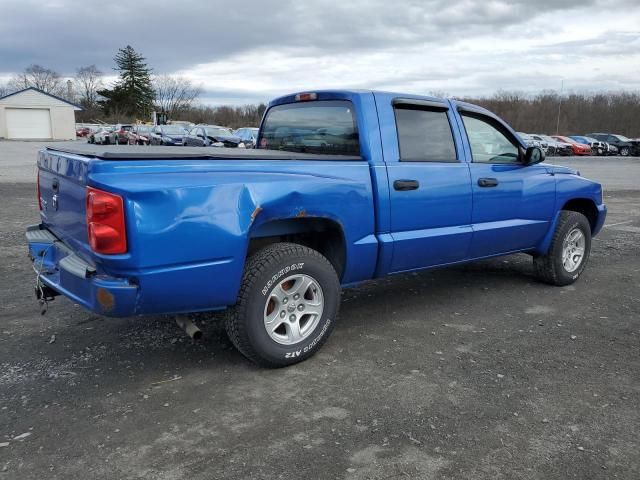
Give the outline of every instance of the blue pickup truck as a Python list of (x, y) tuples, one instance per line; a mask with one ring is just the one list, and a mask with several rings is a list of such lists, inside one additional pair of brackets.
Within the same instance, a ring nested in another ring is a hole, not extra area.
[(43, 300), (62, 294), (90, 310), (108, 316), (185, 313), (226, 309), (226, 328), (232, 342), (248, 358), (266, 367), (284, 366), (304, 360), (316, 352), (334, 329), (342, 287), (393, 274), (520, 252), (530, 253), (539, 279), (554, 285), (570, 285), (584, 271), (593, 238), (602, 228), (606, 214), (601, 185), (584, 178), (573, 169), (543, 163), (544, 155), (537, 146), (528, 147), (504, 121), (485, 109), (460, 101), (384, 92), (336, 90), (291, 94), (272, 101), (266, 110), (254, 149), (112, 146), (60, 144), (43, 149), (38, 156), (38, 196), (42, 223), (27, 229), (30, 254), (38, 279), (37, 295)]

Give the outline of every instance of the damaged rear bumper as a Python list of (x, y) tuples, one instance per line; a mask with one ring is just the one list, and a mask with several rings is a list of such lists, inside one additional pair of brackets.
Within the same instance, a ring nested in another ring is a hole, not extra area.
[(41, 224), (27, 227), (26, 235), (28, 243), (30, 257), (39, 282), (47, 287), (92, 311), (106, 316), (119, 317), (135, 315), (139, 288), (127, 279), (98, 274), (95, 267), (78, 256), (65, 244)]

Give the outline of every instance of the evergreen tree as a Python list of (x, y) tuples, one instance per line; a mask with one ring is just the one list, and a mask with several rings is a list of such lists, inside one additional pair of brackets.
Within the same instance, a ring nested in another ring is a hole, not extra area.
[(119, 78), (112, 89), (97, 92), (108, 100), (102, 102), (107, 114), (123, 115), (131, 117), (148, 118), (152, 111), (155, 94), (151, 82), (151, 70), (147, 65), (144, 57), (135, 51), (131, 46), (127, 45), (126, 47), (119, 49), (114, 59), (116, 63), (115, 70), (119, 71)]

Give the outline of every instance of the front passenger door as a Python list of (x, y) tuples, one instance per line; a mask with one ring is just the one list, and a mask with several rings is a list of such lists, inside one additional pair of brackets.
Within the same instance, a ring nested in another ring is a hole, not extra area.
[(523, 160), (525, 150), (509, 129), (496, 118), (478, 112), (462, 110), (461, 116), (471, 157), (470, 167), (473, 198), (472, 220), (473, 236), (469, 258), (476, 258), (530, 249), (538, 245), (548, 231), (555, 210), (555, 180), (544, 164), (524, 165)]

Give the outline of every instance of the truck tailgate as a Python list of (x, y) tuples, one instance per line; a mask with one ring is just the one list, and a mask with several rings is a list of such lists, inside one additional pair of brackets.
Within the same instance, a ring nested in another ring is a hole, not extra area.
[(74, 251), (89, 261), (92, 256), (88, 241), (86, 218), (86, 186), (89, 158), (77, 155), (61, 153), (49, 150), (39, 151), (38, 160), (38, 183), (41, 208), (42, 224)]

